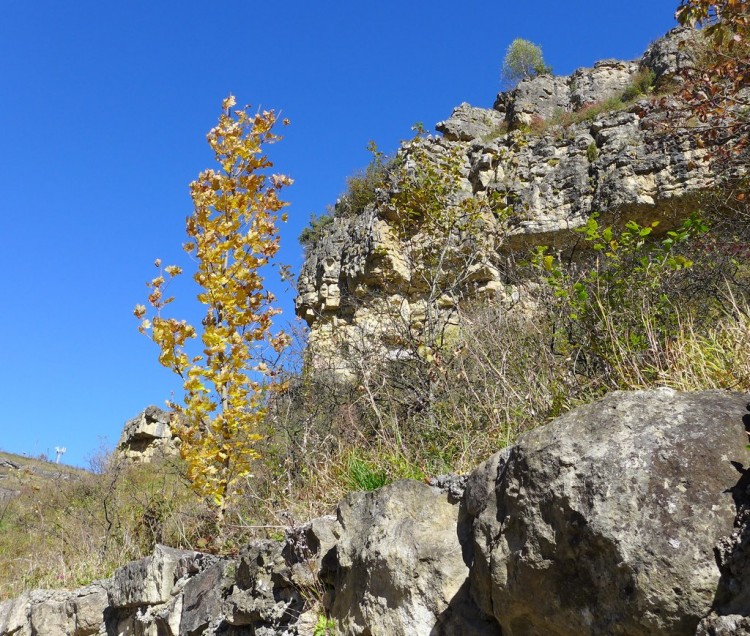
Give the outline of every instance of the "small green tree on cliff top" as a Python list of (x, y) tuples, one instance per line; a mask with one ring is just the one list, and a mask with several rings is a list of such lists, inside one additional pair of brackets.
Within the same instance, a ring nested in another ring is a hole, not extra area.
[(541, 48), (530, 41), (517, 37), (509, 46), (505, 55), (502, 68), (501, 78), (508, 87), (512, 87), (522, 80), (533, 77), (537, 75), (551, 72), (551, 68), (545, 64)]
[[(258, 426), (265, 416), (265, 394), (274, 375), (264, 360), (264, 352), (284, 350), (290, 339), (284, 334), (271, 335), (272, 319), (280, 311), (274, 307), (275, 298), (264, 285), (262, 270), (279, 250), (278, 213), (287, 204), (279, 199), (279, 191), (292, 182), (287, 176), (267, 173), (273, 164), (263, 152), (263, 146), (281, 139), (272, 131), (277, 119), (273, 111), (250, 115), (247, 108), (232, 111), (236, 100), (231, 96), (225, 99), (219, 123), (207, 136), (221, 169), (205, 171), (189, 186), (195, 209), (187, 221), (188, 242), (183, 247), (198, 264), (194, 279), (201, 289), (197, 298), (207, 309), (200, 328), (162, 315), (163, 308), (174, 299), (163, 296), (169, 280), (182, 272), (178, 266), (162, 267), (160, 260), (155, 261), (160, 273), (149, 283), (151, 293), (148, 299), (154, 315), (148, 318), (146, 306), (138, 305), (133, 313), (141, 320), (140, 331), (148, 334), (160, 346), (159, 362), (181, 377), (185, 393), (183, 405), (169, 403), (174, 412), (173, 425), (194, 491), (216, 503), (219, 532), (222, 527), (226, 505), (239, 479), (248, 475), (257, 456)], [(191, 357), (186, 350), (188, 341), (201, 335), (202, 353)]]

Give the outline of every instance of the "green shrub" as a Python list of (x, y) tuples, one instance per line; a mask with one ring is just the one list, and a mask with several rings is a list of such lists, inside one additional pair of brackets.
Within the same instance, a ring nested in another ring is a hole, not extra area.
[(316, 624), (313, 631), (313, 636), (333, 636), (336, 632), (336, 621), (333, 619), (326, 616), (325, 614), (321, 613), (318, 617)]
[(590, 163), (596, 161), (599, 155), (599, 151), (597, 146), (595, 142), (591, 142), (587, 148), (587, 158)]
[(666, 342), (675, 336), (678, 323), (678, 306), (675, 301), (680, 273), (694, 264), (691, 260), (680, 252), (684, 245), (704, 233), (707, 228), (701, 219), (692, 215), (680, 227), (666, 233), (663, 238), (654, 241), (653, 232), (659, 222), (644, 227), (630, 220), (619, 234), (610, 227), (602, 228), (595, 217), (590, 218), (585, 226), (579, 230), (594, 255), (592, 262), (583, 268), (565, 267), (562, 260), (547, 253), (546, 248), (538, 248), (535, 262), (559, 303), (562, 325), (557, 343), (562, 352), (579, 361), (582, 373), (599, 375), (614, 388), (623, 388), (624, 377), (632, 368), (645, 369), (656, 349), (654, 341)]
[(372, 141), (369, 147), (374, 157), (366, 168), (347, 179), (347, 189), (335, 206), (335, 216), (353, 216), (361, 213), (368, 205), (376, 202), (378, 189), (384, 188), (388, 182), (389, 173), (393, 166), (394, 161), (379, 151)]
[(622, 102), (631, 102), (641, 96), (649, 93), (653, 89), (655, 78), (655, 73), (650, 69), (643, 68), (634, 77), (630, 84), (624, 91), (621, 96)]
[(377, 202), (377, 190), (386, 187), (389, 174), (394, 162), (378, 151), (372, 143), (370, 147), (373, 151), (373, 160), (365, 169), (347, 179), (347, 189), (340, 197), (335, 206), (328, 206), (326, 213), (319, 216), (312, 214), (309, 225), (303, 229), (298, 238), (299, 242), (306, 248), (312, 248), (329, 231), (334, 219), (338, 217), (349, 217), (358, 215), (369, 205)]
[(545, 64), (541, 48), (532, 42), (517, 37), (509, 46), (506, 52), (502, 66), (501, 77), (506, 86), (513, 86), (523, 79), (530, 78), (540, 74), (547, 74), (552, 72), (551, 68)]
[(298, 238), (299, 242), (306, 248), (310, 248), (318, 243), (325, 234), (329, 231), (334, 219), (333, 210), (329, 208), (328, 212), (318, 217), (314, 214), (311, 215), (309, 225), (303, 229)]

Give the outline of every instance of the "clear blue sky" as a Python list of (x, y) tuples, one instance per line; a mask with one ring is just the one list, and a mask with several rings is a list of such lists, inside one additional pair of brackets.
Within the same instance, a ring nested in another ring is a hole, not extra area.
[[(184, 219), (192, 210), (186, 185), (213, 161), (204, 137), (218, 117), (221, 100), (232, 91), (240, 102), (279, 110), (292, 121), (282, 142), (271, 149), (277, 170), (295, 178), (288, 192), (290, 221), (283, 231), (283, 259), (297, 271), (303, 255), (296, 238), (312, 212), (322, 212), (344, 189), (346, 176), (367, 165), (369, 139), (391, 152), (419, 120), (429, 129), (463, 101), (490, 108), (499, 87), (499, 70), (506, 47), (517, 36), (541, 44), (547, 62), (561, 75), (604, 58), (633, 59), (673, 25), (677, 0), (492, 2), (428, 0), (229, 2), (141, 0), (100, 1), (3, 0), (0, 18), (0, 150), (1, 280), (0, 450), (36, 455), (66, 446), (65, 462), (84, 466), (101, 445), (114, 446), (123, 423), (151, 403), (162, 405), (177, 383), (157, 363), (155, 345), (137, 332), (131, 308), (144, 301), (155, 258), (183, 263)], [(291, 320), (292, 291), (283, 300)]]

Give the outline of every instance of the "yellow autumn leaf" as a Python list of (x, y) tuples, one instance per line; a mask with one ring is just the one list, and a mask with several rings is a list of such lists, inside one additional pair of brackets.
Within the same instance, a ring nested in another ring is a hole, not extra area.
[[(180, 451), (196, 493), (215, 502), (221, 520), (228, 499), (236, 489), (236, 479), (250, 475), (251, 463), (260, 456), (254, 445), (262, 438), (257, 432), (266, 417), (265, 386), (250, 378), (254, 370), (273, 376), (262, 356), (262, 347), (269, 346), (280, 352), (290, 341), (284, 334), (271, 335), (275, 297), (266, 289), (261, 270), (279, 250), (276, 212), (286, 205), (278, 196), (280, 190), (292, 182), (287, 176), (269, 173), (273, 164), (263, 152), (263, 144), (279, 138), (272, 131), (277, 119), (272, 110), (250, 115), (247, 108), (230, 112), (237, 102), (231, 94), (222, 103), (222, 115), (206, 137), (222, 170), (205, 170), (189, 186), (194, 209), (185, 226), (189, 240), (182, 245), (197, 265), (193, 279), (200, 287), (197, 300), (207, 306), (201, 330), (190, 324), (160, 315), (172, 298), (162, 299), (165, 277), (160, 275), (151, 280), (149, 301), (158, 311), (152, 322), (145, 320), (146, 306), (138, 305), (133, 313), (141, 320), (140, 331), (150, 330), (150, 335), (160, 348), (159, 362), (179, 374), (183, 380), (184, 406), (172, 404), (173, 414), (180, 413), (180, 422), (172, 426), (180, 441)], [(197, 355), (185, 349), (189, 340), (200, 335), (205, 355)], [(171, 278), (183, 272), (177, 265), (166, 266), (162, 271)], [(161, 259), (154, 265), (161, 269)]]

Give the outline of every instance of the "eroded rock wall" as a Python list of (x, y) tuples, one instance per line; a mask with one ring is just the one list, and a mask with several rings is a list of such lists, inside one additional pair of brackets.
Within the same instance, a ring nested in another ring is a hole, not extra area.
[[(436, 128), (442, 135), (424, 141), (436, 158), (455, 152), (463, 158), (457, 190), (482, 202), (499, 202), (506, 206), (501, 221), (489, 215), (481, 226), (481, 234), (492, 235), (492, 253), (471, 260), (470, 294), (488, 295), (508, 303), (517, 301), (518, 293), (498, 264), (497, 253), (527, 252), (535, 245), (565, 246), (576, 240), (572, 230), (585, 224), (592, 213), (600, 213), (607, 219), (633, 219), (643, 223), (659, 219), (669, 221), (688, 215), (696, 206), (694, 197), (714, 184), (706, 149), (696, 147), (690, 129), (664, 131), (665, 112), (646, 95), (621, 109), (584, 117), (584, 110), (622, 93), (641, 71), (651, 70), (662, 86), (677, 77), (677, 72), (692, 64), (691, 47), (683, 43), (697, 38), (694, 31), (678, 28), (650, 47), (640, 60), (634, 62), (604, 61), (566, 77), (540, 76), (522, 81), (514, 91), (500, 94), (492, 110), (463, 104)], [(408, 250), (395, 231), (387, 203), (393, 193), (385, 191), (358, 215), (339, 215), (309, 250), (298, 280), (297, 313), (311, 326), (310, 347), (313, 358), (334, 368), (347, 366), (347, 350), (376, 349), (388, 338), (388, 320), (408, 326), (420, 323), (429, 300), (403, 259)], [(388, 354), (387, 342), (381, 353)], [(408, 146), (401, 150), (408, 157)]]
[(156, 460), (179, 455), (178, 440), (173, 436), (170, 426), (170, 413), (153, 405), (148, 407), (137, 416), (125, 423), (120, 439), (115, 449), (115, 458), (132, 463), (146, 463)]

